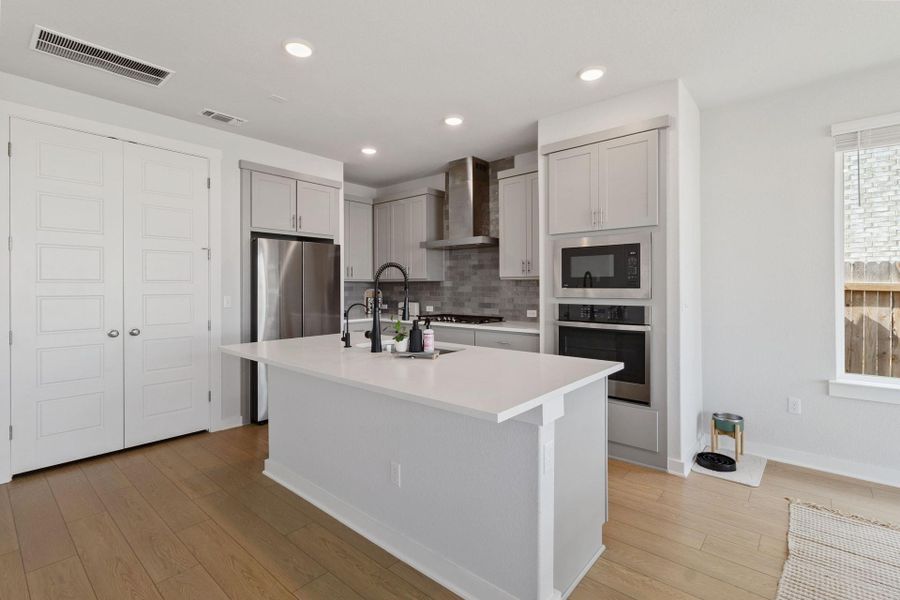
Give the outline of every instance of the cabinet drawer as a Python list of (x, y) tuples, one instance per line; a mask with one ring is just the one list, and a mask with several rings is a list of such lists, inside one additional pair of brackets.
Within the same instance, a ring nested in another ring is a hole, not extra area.
[(534, 334), (514, 333), (508, 333), (500, 332), (475, 330), (476, 346), (531, 352), (539, 352), (539, 336)]
[(654, 452), (659, 452), (658, 437), (658, 412), (652, 409), (632, 405), (611, 400), (608, 404), (608, 441)]
[(472, 329), (468, 329), (449, 327), (442, 327), (433, 325), (435, 336), (435, 341), (439, 342), (454, 343), (458, 344), (475, 345), (475, 331)]

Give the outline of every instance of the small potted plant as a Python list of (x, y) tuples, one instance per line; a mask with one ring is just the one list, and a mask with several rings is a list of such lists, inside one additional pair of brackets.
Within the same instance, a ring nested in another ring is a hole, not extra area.
[(397, 352), (406, 352), (408, 347), (408, 338), (407, 329), (398, 318), (394, 323), (393, 326), (395, 333), (393, 339), (395, 348)]

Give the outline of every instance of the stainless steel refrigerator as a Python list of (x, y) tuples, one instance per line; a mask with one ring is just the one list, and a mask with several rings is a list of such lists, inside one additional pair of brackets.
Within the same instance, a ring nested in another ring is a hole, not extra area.
[[(261, 341), (339, 333), (341, 325), (340, 287), (340, 246), (331, 243), (302, 241), (276, 236), (257, 235), (251, 240), (252, 314), (251, 341)], [(251, 372), (250, 392), (251, 422), (260, 422), (268, 420), (266, 365), (259, 364)]]

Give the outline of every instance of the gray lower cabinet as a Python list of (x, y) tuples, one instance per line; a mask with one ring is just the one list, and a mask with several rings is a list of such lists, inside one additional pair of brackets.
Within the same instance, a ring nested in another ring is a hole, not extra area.
[(435, 341), (438, 343), (442, 342), (471, 345), (475, 345), (475, 330), (455, 327), (442, 327), (433, 325), (433, 329), (435, 333)]
[(534, 334), (512, 333), (476, 330), (475, 333), (475, 345), (477, 346), (531, 352), (539, 352), (539, 336)]

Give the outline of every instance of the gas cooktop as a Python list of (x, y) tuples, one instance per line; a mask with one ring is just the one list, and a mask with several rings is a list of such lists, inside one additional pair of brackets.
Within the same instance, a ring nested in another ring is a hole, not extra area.
[(467, 315), (444, 313), (441, 314), (421, 315), (420, 318), (426, 318), (433, 322), (443, 322), (467, 324), (483, 324), (494, 323), (503, 321), (503, 317), (497, 316)]

